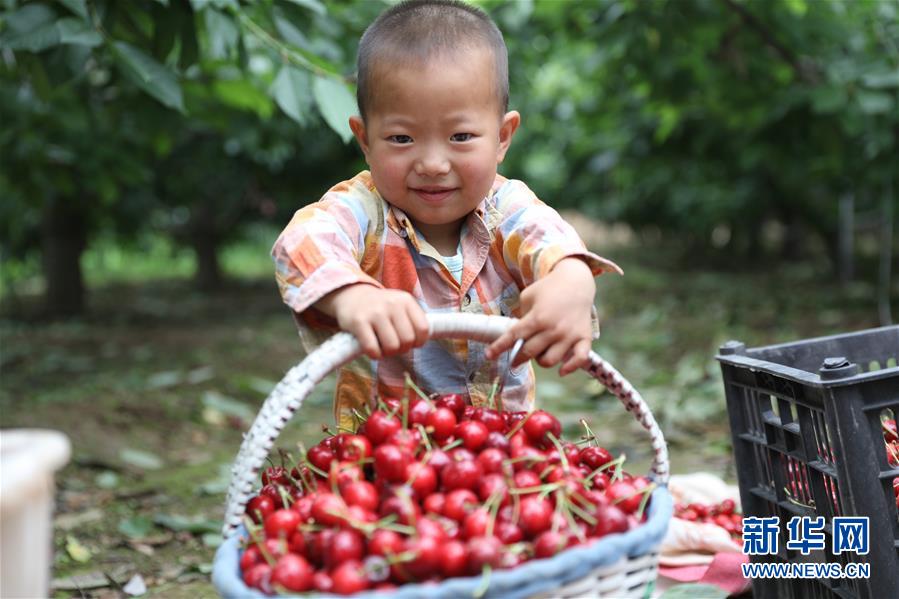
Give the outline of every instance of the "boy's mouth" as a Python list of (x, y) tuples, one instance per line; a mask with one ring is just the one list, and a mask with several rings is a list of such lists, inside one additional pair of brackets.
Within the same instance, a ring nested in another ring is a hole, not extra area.
[(424, 200), (428, 202), (439, 202), (444, 200), (452, 194), (457, 188), (445, 187), (429, 187), (412, 188), (412, 191)]

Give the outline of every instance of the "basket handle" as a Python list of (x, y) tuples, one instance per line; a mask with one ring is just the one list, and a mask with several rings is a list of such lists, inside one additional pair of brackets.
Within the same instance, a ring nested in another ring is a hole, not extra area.
[[(355, 338), (349, 333), (341, 332), (331, 337), (287, 373), (268, 396), (250, 429), (244, 438), (232, 468), (223, 531), (225, 537), (231, 536), (240, 524), (247, 503), (253, 492), (258, 473), (282, 429), (320, 381), (333, 371), (361, 355), (361, 349)], [(650, 470), (650, 477), (659, 484), (668, 484), (669, 464), (667, 447), (662, 433), (648, 406), (637, 391), (620, 373), (592, 350), (589, 354), (590, 365), (584, 369), (619, 399), (650, 435), (654, 456)], [(514, 323), (515, 319), (499, 316), (476, 314), (449, 313), (445, 314), (427, 314), (430, 330), (429, 339), (452, 338), (465, 338), (489, 343), (496, 339)]]

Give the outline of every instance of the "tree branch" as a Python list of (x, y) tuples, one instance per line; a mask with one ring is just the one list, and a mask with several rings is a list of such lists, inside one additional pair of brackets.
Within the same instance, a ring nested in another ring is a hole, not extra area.
[(745, 24), (761, 37), (767, 46), (774, 50), (779, 57), (791, 67), (799, 78), (809, 83), (817, 83), (818, 78), (816, 73), (805, 68), (799, 57), (777, 39), (773, 33), (754, 15), (745, 7), (732, 0), (721, 0), (727, 7), (738, 15)]

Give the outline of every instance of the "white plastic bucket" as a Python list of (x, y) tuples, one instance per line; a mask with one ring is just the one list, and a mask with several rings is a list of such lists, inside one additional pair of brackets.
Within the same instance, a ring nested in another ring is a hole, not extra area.
[(47, 597), (52, 563), (52, 517), (54, 501), (54, 473), (67, 463), (71, 452), (70, 440), (61, 432), (39, 429), (0, 429), (0, 598)]

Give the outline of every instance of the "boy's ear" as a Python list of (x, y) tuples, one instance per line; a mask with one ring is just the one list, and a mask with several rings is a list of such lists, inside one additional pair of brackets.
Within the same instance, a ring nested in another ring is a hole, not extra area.
[(364, 122), (360, 116), (351, 116), (349, 119), (349, 125), (359, 145), (367, 160), (369, 152), (369, 147), (366, 130)]
[(503, 162), (506, 153), (511, 143), (513, 136), (520, 124), (521, 119), (520, 114), (516, 111), (509, 111), (502, 118), (499, 134), (499, 145), (497, 157), (497, 165)]

